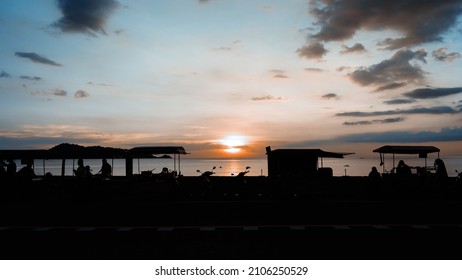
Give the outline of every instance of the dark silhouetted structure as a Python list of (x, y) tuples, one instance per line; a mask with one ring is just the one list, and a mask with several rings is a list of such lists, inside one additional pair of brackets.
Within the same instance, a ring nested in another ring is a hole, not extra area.
[(381, 172), (385, 173), (385, 154), (392, 154), (393, 159), (392, 160), (393, 166), (392, 170), (396, 169), (395, 168), (395, 154), (416, 154), (421, 158), (425, 159), (425, 167), (422, 168), (426, 173), (427, 167), (427, 158), (429, 153), (433, 153), (437, 152), (439, 156), (440, 149), (433, 146), (406, 146), (402, 145), (398, 146), (390, 145), (380, 147), (372, 151), (380, 154), (380, 164), (384, 170)]
[[(333, 177), (333, 172), (331, 168), (325, 168), (323, 165), (323, 158), (342, 158), (346, 155), (353, 154), (351, 153), (343, 153), (327, 152), (320, 149), (283, 149), (271, 150), (271, 146), (266, 148), (268, 163), (268, 173), (269, 177), (287, 177), (296, 178), (313, 177), (317, 176), (322, 177)], [(321, 159), (321, 166), (318, 168), (318, 159)]]

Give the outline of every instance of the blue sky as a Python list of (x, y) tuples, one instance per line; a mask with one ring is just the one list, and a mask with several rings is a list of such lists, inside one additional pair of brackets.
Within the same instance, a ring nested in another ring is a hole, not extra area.
[(462, 140), (462, 83), (459, 77), (462, 69), (462, 1), (394, 1), (376, 0), (328, 1), (286, 0), (282, 1), (198, 0), (149, 1), (107, 0), (28, 0), (16, 1), (4, 0), (0, 12), (0, 124), (0, 149), (48, 148), (64, 142), (88, 145), (127, 147), (142, 145), (182, 145), (195, 156), (264, 156), (264, 146), (320, 148), (365, 153), (382, 144), (435, 144), (448, 154), (457, 154)]

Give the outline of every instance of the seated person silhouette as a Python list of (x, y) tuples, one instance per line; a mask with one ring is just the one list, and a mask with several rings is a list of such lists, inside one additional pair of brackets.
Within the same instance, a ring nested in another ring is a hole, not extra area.
[(377, 179), (377, 181), (381, 179), (381, 176), (376, 167), (374, 167), (376, 166), (372, 167), (370, 172), (368, 176), (369, 178), (370, 179), (376, 181)]
[(32, 163), (30, 162), (29, 162), (17, 172), (17, 176), (23, 177), (26, 178), (31, 178), (36, 176), (36, 175), (32, 167)]
[(164, 181), (171, 178), (172, 177), (172, 173), (170, 173), (167, 167), (163, 167), (161, 172), (158, 175), (158, 176), (159, 181)]
[(96, 174), (100, 174), (104, 177), (110, 177), (112, 174), (112, 168), (110, 164), (108, 163), (106, 159), (103, 159), (102, 161), (102, 165), (101, 170)]
[(441, 179), (443, 180), (448, 178), (448, 176), (446, 168), (444, 163), (443, 160), (439, 159), (435, 159), (434, 166), (436, 170), (435, 173), (435, 175), (437, 179)]
[(8, 163), (6, 165), (6, 175), (9, 176), (15, 176), (16, 174), (17, 167), (16, 164), (13, 159), (8, 159), (7, 161)]
[(396, 172), (398, 176), (403, 177), (410, 177), (412, 174), (411, 168), (406, 164), (405, 164), (403, 160), (400, 160), (398, 165), (396, 169)]
[(85, 178), (90, 178), (94, 175), (90, 172), (92, 171), (90, 166), (88, 165), (86, 166), (85, 167)]
[(73, 170), (76, 177), (81, 178), (85, 178), (86, 173), (85, 168), (83, 161), (83, 159), (79, 159), (78, 162), (78, 168)]

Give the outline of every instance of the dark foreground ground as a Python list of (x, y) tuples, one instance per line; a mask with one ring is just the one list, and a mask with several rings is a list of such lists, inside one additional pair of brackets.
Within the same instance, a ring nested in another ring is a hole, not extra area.
[[(462, 259), (462, 187), (451, 185), (445, 189), (440, 186), (422, 181), (412, 187), (391, 183), (381, 188), (372, 189), (362, 183), (361, 178), (343, 178), (341, 184), (335, 181), (317, 186), (287, 184), (280, 188), (269, 189), (258, 181), (253, 185), (229, 183), (228, 188), (199, 188), (195, 190), (185, 188), (172, 192), (162, 190), (148, 182), (127, 187), (126, 182), (117, 187), (113, 182), (75, 184), (71, 181), (58, 184), (54, 181), (50, 183), (19, 188), (17, 184), (8, 189), (4, 188), (0, 200), (0, 259), (241, 259)], [(301, 186), (287, 191), (287, 186)]]
[(126, 205), (122, 206), (70, 205), (9, 205), (9, 209), (2, 208), (3, 220), (0, 229), (0, 259), (7, 259), (462, 259), (462, 223), (459, 218), (462, 208), (456, 205), (438, 203), (406, 205), (400, 203), (379, 205), (375, 202), (371, 205), (342, 203), (338, 201), (320, 204), (303, 201), (236, 202), (186, 202)]

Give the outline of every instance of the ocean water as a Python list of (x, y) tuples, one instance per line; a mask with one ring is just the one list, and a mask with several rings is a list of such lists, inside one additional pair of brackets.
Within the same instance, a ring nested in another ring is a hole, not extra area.
[[(180, 170), (182, 175), (189, 176), (198, 176), (202, 172), (214, 170), (216, 176), (234, 176), (250, 167), (248, 174), (250, 176), (268, 176), (267, 162), (266, 158), (256, 159), (198, 159), (182, 158), (179, 167), (177, 160), (176, 170)], [(389, 172), (393, 166), (393, 157), (386, 155), (384, 162), (384, 166), (380, 166), (380, 161), (379, 157), (371, 158), (346, 157), (342, 159), (331, 159), (327, 158), (319, 161), (317, 165), (332, 168), (335, 176), (367, 176), (373, 166), (377, 167), (380, 172)], [(173, 159), (135, 159), (133, 165), (133, 170), (135, 174), (139, 174), (143, 171), (152, 170), (153, 173), (159, 173), (164, 166), (171, 170), (175, 168)], [(34, 164), (36, 175), (43, 175), (49, 172), (54, 175), (61, 175), (61, 160), (36, 160)], [(432, 168), (435, 158), (430, 156), (426, 160), (413, 156), (405, 155), (401, 156), (395, 155), (395, 166), (401, 158), (411, 167), (421, 167), (426, 165)], [(449, 176), (456, 176), (455, 169), (462, 171), (462, 156), (441, 157), (445, 163)], [(122, 159), (107, 160), (113, 167), (113, 174), (117, 176), (125, 176), (125, 161)], [(93, 174), (97, 173), (101, 167), (101, 160), (84, 160), (84, 165), (90, 165)], [(72, 170), (77, 168), (77, 160), (66, 160), (65, 176), (70, 176), (73, 174)], [(21, 163), (17, 161), (18, 171), (21, 167)]]

